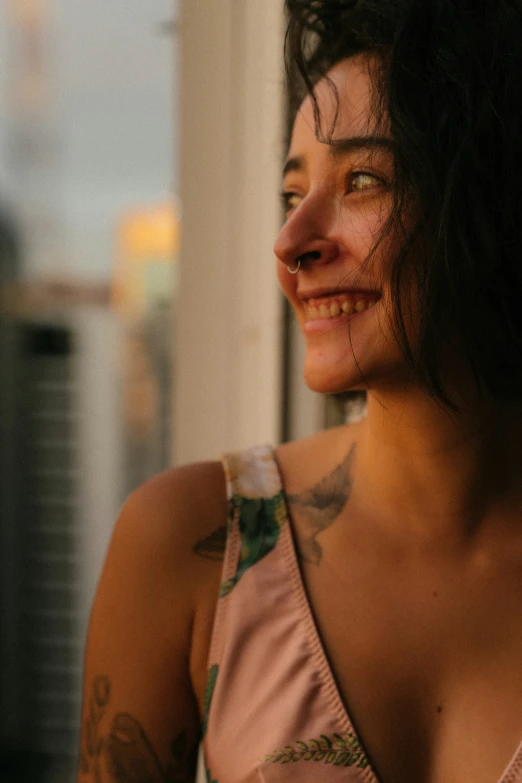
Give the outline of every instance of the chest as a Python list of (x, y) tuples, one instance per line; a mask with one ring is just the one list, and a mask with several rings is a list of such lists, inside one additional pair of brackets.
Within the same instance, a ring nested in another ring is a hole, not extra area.
[(522, 579), (516, 570), (482, 579), (442, 559), (411, 560), (387, 555), (367, 557), (361, 549), (336, 546), (334, 541), (325, 540), (320, 565), (303, 562), (303, 577), (323, 644), (345, 705), (382, 783), (498, 783), (522, 741)]

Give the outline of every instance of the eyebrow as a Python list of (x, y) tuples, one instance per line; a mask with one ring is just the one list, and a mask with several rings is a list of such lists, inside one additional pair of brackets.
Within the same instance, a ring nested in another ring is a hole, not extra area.
[(288, 173), (293, 172), (297, 172), (301, 171), (305, 169), (305, 158), (301, 156), (297, 156), (287, 159), (283, 169), (283, 177), (285, 177)]
[[(358, 136), (336, 140), (330, 143), (329, 156), (330, 160), (338, 160), (356, 151), (379, 148), (384, 150), (389, 153), (393, 153), (395, 149), (394, 142), (389, 138), (385, 137), (365, 136)], [(306, 162), (304, 156), (295, 156), (287, 160), (283, 169), (283, 177), (292, 172), (298, 172), (303, 171), (306, 167)]]

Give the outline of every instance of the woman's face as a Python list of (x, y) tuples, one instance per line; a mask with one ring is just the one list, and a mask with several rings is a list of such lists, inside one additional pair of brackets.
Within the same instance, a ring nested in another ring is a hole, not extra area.
[[(389, 317), (392, 312), (387, 275), (392, 250), (390, 241), (381, 245), (370, 265), (362, 267), (392, 207), (393, 154), (390, 135), (380, 133), (378, 143), (370, 125), (370, 79), (367, 59), (353, 58), (337, 64), (328, 74), (338, 90), (339, 112), (332, 138), (344, 142), (336, 146), (320, 142), (316, 136), (312, 101), (307, 97), (297, 114), (283, 180), (286, 220), (275, 245), (279, 282), (293, 309), (306, 342), (305, 379), (311, 390), (327, 393), (377, 387), (380, 383), (405, 374), (405, 362), (394, 339)], [(337, 107), (331, 88), (323, 80), (316, 91), (324, 132), (330, 132)], [(301, 256), (301, 266), (298, 274), (290, 275), (288, 268), (295, 269)]]

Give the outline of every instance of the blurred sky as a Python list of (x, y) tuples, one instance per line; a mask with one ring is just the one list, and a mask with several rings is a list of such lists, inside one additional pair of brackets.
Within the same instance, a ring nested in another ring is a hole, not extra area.
[(177, 46), (175, 36), (165, 31), (165, 24), (177, 18), (178, 2), (167, 0), (46, 0), (49, 10), (45, 46), (45, 68), (49, 85), (49, 100), (44, 120), (56, 142), (57, 155), (52, 170), (22, 172), (12, 167), (12, 143), (17, 131), (7, 96), (20, 61), (8, 19), (8, 4), (17, 0), (4, 0), (0, 6), (0, 65), (2, 72), (0, 119), (0, 199), (9, 204), (21, 202), (36, 190), (50, 221), (55, 221), (52, 243), (58, 247), (39, 250), (35, 242), (27, 254), (26, 269), (29, 273), (67, 273), (94, 278), (107, 277), (112, 266), (115, 220), (126, 208), (154, 202), (177, 188), (175, 152), (177, 148), (176, 79)]

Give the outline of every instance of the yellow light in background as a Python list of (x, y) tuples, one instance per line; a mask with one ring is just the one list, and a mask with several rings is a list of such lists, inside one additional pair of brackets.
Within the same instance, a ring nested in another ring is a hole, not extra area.
[(130, 212), (121, 219), (119, 231), (120, 247), (125, 256), (140, 259), (145, 263), (151, 258), (175, 259), (178, 249), (178, 223), (173, 204), (165, 204), (149, 209), (138, 209)]
[(121, 217), (117, 227), (115, 267), (113, 285), (113, 301), (116, 307), (126, 315), (139, 317), (143, 315), (159, 301), (172, 299), (174, 292), (174, 267), (179, 249), (179, 221), (177, 211), (173, 202), (164, 202), (154, 206), (130, 210)]

